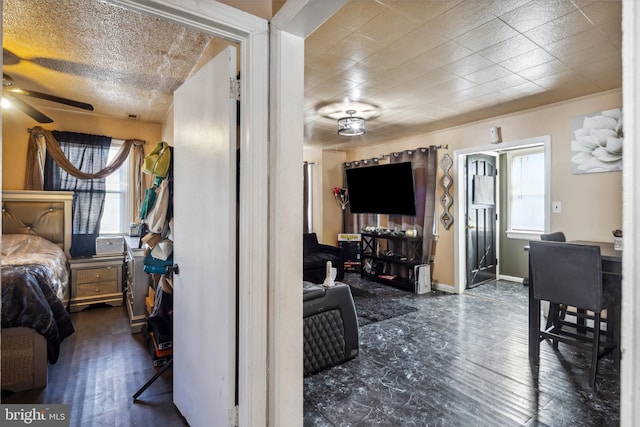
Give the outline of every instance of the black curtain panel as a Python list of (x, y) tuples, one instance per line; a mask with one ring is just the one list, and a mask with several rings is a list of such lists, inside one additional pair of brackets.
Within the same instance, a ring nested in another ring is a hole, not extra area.
[[(73, 257), (90, 256), (95, 255), (95, 241), (99, 234), (99, 228), (104, 206), (106, 191), (105, 178), (85, 179), (79, 179), (62, 170), (48, 153), (45, 160), (44, 183), (44, 189), (52, 191), (74, 191), (73, 208), (72, 244), (69, 252)], [(60, 132), (54, 131), (52, 134), (67, 158), (72, 164), (83, 172), (90, 173), (96, 173), (106, 167), (111, 141), (110, 137), (67, 132)]]

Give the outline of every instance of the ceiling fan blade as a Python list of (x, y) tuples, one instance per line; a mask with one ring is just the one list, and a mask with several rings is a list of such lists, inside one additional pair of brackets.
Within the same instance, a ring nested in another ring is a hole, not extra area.
[(10, 88), (9, 91), (13, 93), (29, 96), (50, 101), (67, 105), (86, 110), (93, 111), (94, 109), (92, 105), (87, 103), (82, 102), (60, 97), (40, 92), (27, 90), (16, 88)]
[(39, 111), (34, 108), (25, 102), (9, 94), (4, 94), (15, 106), (23, 112), (31, 117), (39, 123), (52, 123), (53, 120)]
[(16, 55), (12, 52), (8, 50), (3, 47), (3, 63), (2, 61), (3, 66), (9, 65), (13, 65), (18, 64), (21, 60), (21, 58)]

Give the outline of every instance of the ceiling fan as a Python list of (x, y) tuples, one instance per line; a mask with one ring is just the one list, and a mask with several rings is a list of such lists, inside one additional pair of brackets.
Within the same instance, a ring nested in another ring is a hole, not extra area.
[(3, 96), (9, 99), (20, 110), (31, 117), (39, 123), (52, 123), (53, 120), (24, 101), (15, 95), (23, 95), (63, 104), (90, 111), (93, 111), (93, 106), (90, 104), (73, 100), (52, 95), (40, 92), (22, 89), (14, 86), (14, 80), (8, 75), (3, 72)]

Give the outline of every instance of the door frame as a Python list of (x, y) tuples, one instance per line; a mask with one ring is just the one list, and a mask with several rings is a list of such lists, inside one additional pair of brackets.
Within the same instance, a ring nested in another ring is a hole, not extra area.
[(622, 0), (623, 14), (622, 24), (623, 86), (623, 109), (625, 116), (625, 136), (623, 144), (623, 221), (624, 239), (622, 292), (624, 296), (622, 304), (622, 351), (624, 355), (621, 362), (620, 418), (622, 427), (640, 425), (640, 343), (638, 338), (640, 334), (640, 312), (637, 308), (640, 304), (640, 264), (638, 264), (640, 237), (637, 219), (640, 215), (640, 188), (637, 184), (640, 180), (640, 150), (637, 146), (640, 142), (639, 132), (640, 114), (640, 68), (636, 59), (640, 56), (640, 4), (635, 0)]
[(240, 84), (241, 97), (239, 134), (241, 155), (240, 211), (239, 226), (239, 317), (238, 402), (238, 425), (267, 425), (267, 321), (267, 252), (269, 243), (267, 232), (269, 220), (265, 214), (268, 203), (268, 110), (269, 34), (267, 21), (221, 3), (190, 0), (108, 0), (112, 4), (174, 22), (240, 45), (239, 54), (242, 77)]
[[(455, 208), (455, 218), (461, 219), (454, 223), (454, 275), (455, 281), (453, 293), (461, 294), (466, 288), (466, 221), (460, 220), (465, 216), (467, 195), (466, 184), (464, 186), (460, 183), (466, 183), (466, 158), (470, 155), (484, 153), (497, 153), (504, 151), (521, 148), (537, 144), (543, 144), (545, 157), (545, 213), (545, 231), (550, 230), (551, 195), (551, 135), (545, 135), (521, 140), (455, 150), (454, 155), (454, 175), (458, 183), (458, 190), (465, 190), (456, 192), (454, 204)], [(496, 229), (496, 241), (499, 242), (500, 236), (501, 218), (498, 218)], [(496, 182), (497, 199), (500, 196), (499, 178)], [(500, 277), (500, 267), (499, 262), (496, 271), (496, 278)], [(499, 255), (499, 245), (496, 249)]]
[(238, 425), (302, 425), (303, 414), (302, 323), (302, 265), (291, 261), (298, 258), (302, 250), (302, 188), (298, 185), (303, 146), (304, 76), (304, 39), (345, 4), (347, 0), (288, 0), (273, 18), (270, 26), (267, 21), (221, 3), (196, 0), (105, 0), (110, 3), (174, 22), (239, 44), (241, 79), (240, 126), (239, 130), (241, 157), (239, 239), (239, 294)]
[(303, 424), (303, 341), (302, 311), (303, 305), (301, 288), (302, 278), (302, 268), (303, 194), (301, 179), (303, 159), (304, 113), (304, 61), (305, 39), (327, 19), (345, 4), (347, 0), (287, 0), (270, 23), (270, 105), (269, 214), (269, 297), (268, 329), (269, 337), (268, 368), (271, 375), (268, 382), (269, 424), (259, 424), (273, 426), (299, 426)]

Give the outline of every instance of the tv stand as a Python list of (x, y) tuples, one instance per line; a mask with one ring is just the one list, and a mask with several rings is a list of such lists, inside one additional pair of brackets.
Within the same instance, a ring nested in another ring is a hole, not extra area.
[(379, 233), (362, 232), (361, 277), (409, 291), (415, 292), (416, 286), (415, 267), (422, 264), (422, 237), (408, 237), (404, 233), (387, 231)]

